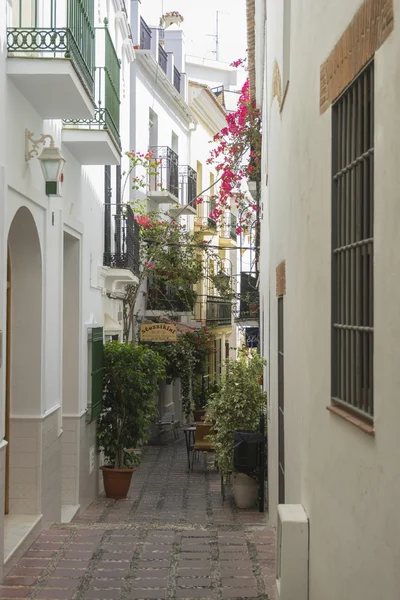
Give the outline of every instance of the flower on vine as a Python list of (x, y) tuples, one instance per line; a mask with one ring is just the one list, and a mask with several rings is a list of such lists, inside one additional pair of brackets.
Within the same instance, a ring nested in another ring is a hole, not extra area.
[(243, 228), (241, 226), (237, 226), (236, 229), (236, 234), (238, 235), (242, 233), (243, 232)]
[(149, 269), (153, 269), (155, 267), (154, 263), (148, 261), (144, 261), (144, 265)]
[(152, 227), (152, 223), (150, 219), (147, 215), (143, 215), (141, 216), (136, 216), (135, 219), (139, 226), (143, 227), (143, 228), (147, 229)]

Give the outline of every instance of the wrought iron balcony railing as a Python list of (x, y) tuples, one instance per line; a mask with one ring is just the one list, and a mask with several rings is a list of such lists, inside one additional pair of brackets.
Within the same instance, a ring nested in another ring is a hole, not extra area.
[(119, 268), (130, 269), (134, 275), (139, 275), (140, 266), (139, 255), (139, 227), (135, 220), (132, 209), (129, 205), (117, 204), (105, 204), (105, 244), (103, 260), (104, 266)]
[(151, 49), (151, 45), (152, 33), (150, 29), (147, 24), (141, 16), (140, 18), (140, 49), (145, 50), (149, 50)]
[(103, 28), (96, 28), (96, 42), (102, 49), (104, 46), (104, 66), (96, 67), (95, 74), (95, 98), (97, 105), (93, 119), (74, 119), (64, 120), (64, 126), (70, 126), (81, 129), (103, 129), (108, 130), (117, 148), (121, 151), (120, 130), (120, 73), (121, 65), (108, 29), (107, 25)]
[(161, 44), (159, 44), (158, 51), (158, 61), (159, 65), (164, 72), (166, 75), (167, 73), (168, 56)]
[(174, 86), (180, 94), (181, 90), (181, 74), (175, 66), (174, 69)]
[(197, 206), (197, 213), (195, 219), (195, 226), (204, 229), (211, 230), (217, 232), (217, 223), (215, 219), (209, 216), (214, 212), (215, 206), (215, 200), (206, 195), (202, 195)]
[(217, 296), (207, 296), (206, 305), (206, 324), (210, 326), (213, 325), (217, 325), (221, 326), (226, 325), (230, 325), (232, 322), (232, 306), (231, 302)]
[(179, 195), (179, 180), (178, 167), (179, 161), (178, 156), (172, 149), (167, 146), (160, 146), (156, 147), (150, 147), (149, 150), (152, 151), (154, 159), (159, 162), (156, 168), (157, 173), (149, 176), (149, 191), (156, 192), (156, 191), (165, 190), (169, 192), (178, 199)]
[(197, 181), (197, 174), (195, 170), (188, 165), (179, 166), (179, 200), (181, 205), (185, 206), (192, 205), (196, 197)]
[(70, 60), (87, 91), (93, 99), (94, 93), (95, 49), (94, 44), (94, 0), (20, 0), (12, 3), (12, 26), (7, 28), (7, 47), (9, 55), (20, 54), (37, 58), (65, 58)]
[(237, 232), (236, 234), (237, 224), (237, 217), (231, 213), (226, 217), (225, 222), (221, 228), (220, 235), (221, 239), (230, 239), (236, 242), (237, 238)]

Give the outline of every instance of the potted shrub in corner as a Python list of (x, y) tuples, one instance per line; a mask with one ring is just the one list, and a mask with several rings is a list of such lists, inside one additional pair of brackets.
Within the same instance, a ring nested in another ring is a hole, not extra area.
[(236, 505), (240, 508), (251, 508), (256, 503), (258, 495), (258, 483), (255, 475), (251, 476), (243, 472), (236, 472), (234, 461), (235, 439), (235, 432), (243, 434), (240, 436), (243, 440), (248, 432), (257, 432), (259, 428), (260, 413), (266, 409), (266, 393), (262, 391), (259, 383), (265, 361), (256, 354), (249, 355), (243, 354), (235, 361), (227, 361), (225, 367), (225, 373), (222, 378), (220, 390), (209, 398), (207, 409), (207, 420), (214, 422), (214, 434), (210, 436), (215, 446), (215, 457), (219, 468), (225, 480), (233, 472), (233, 492)]
[(158, 389), (158, 380), (164, 376), (164, 361), (157, 353), (146, 347), (113, 341), (104, 346), (103, 407), (98, 423), (97, 436), (99, 449), (104, 452), (106, 464), (102, 468), (104, 485), (107, 498), (124, 499), (128, 492), (135, 465), (139, 460), (138, 454), (131, 451), (140, 443), (146, 441), (151, 420), (156, 411), (155, 393)]

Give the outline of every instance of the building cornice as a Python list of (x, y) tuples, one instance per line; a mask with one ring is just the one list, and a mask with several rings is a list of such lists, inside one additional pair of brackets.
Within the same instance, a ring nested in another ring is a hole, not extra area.
[(224, 127), (226, 126), (226, 112), (215, 96), (207, 86), (193, 82), (189, 82), (190, 98), (190, 106), (195, 116), (209, 131), (213, 136)]
[(156, 81), (158, 85), (175, 104), (179, 109), (180, 113), (187, 125), (193, 122), (193, 116), (188, 106), (178, 91), (161, 68), (156, 62), (150, 50), (135, 50), (136, 62), (145, 69), (144, 70), (154, 78), (154, 86)]

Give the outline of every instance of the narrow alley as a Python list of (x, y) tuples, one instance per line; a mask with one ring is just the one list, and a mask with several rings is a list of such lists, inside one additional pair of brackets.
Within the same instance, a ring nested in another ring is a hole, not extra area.
[(219, 474), (206, 465), (202, 456), (189, 475), (184, 441), (181, 437), (177, 442), (162, 446), (145, 447), (142, 463), (134, 474), (128, 498), (118, 501), (101, 498), (95, 502), (79, 517), (68, 525), (54, 524), (44, 532), (11, 571), (0, 588), (0, 598), (18, 598), (62, 600), (88, 600), (193, 599), (214, 600), (251, 598), (266, 600), (273, 598), (273, 587), (275, 576), (275, 534), (267, 526), (267, 515), (254, 510), (237, 510), (229, 497), (222, 504)]

